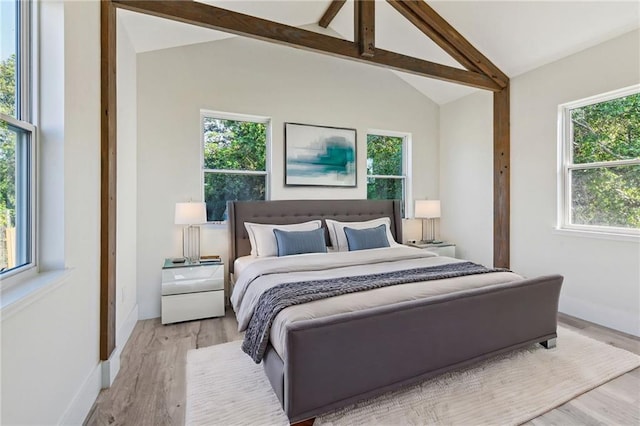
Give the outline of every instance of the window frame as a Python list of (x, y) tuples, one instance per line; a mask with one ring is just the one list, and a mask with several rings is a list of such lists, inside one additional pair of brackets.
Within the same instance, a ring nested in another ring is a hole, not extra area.
[[(0, 272), (2, 280), (2, 289), (6, 290), (28, 278), (34, 276), (38, 273), (38, 220), (37, 211), (38, 187), (37, 183), (38, 129), (36, 125), (37, 97), (37, 43), (37, 8), (32, 0), (28, 1), (16, 0), (16, 22), (17, 26), (16, 37), (16, 100), (15, 117), (0, 113), (0, 120), (6, 122), (9, 126), (24, 131), (28, 139), (26, 149), (26, 162), (27, 170), (22, 172), (21, 179), (27, 179), (26, 197), (28, 230), (26, 230), (29, 247), (29, 261), (22, 265)], [(16, 144), (16, 157), (19, 150)], [(19, 172), (16, 164), (16, 177)], [(18, 201), (16, 198), (16, 211)]]
[(640, 229), (611, 226), (577, 224), (571, 223), (572, 201), (572, 183), (571, 174), (574, 170), (597, 169), (610, 168), (627, 165), (640, 165), (640, 158), (575, 164), (573, 160), (573, 126), (571, 120), (571, 111), (574, 109), (640, 93), (640, 84), (639, 84), (559, 105), (558, 110), (558, 170), (557, 231), (579, 232), (603, 236), (612, 236), (640, 238)]
[[(231, 174), (261, 176), (265, 176), (265, 200), (269, 200), (271, 191), (271, 144), (272, 138), (271, 134), (272, 130), (271, 121), (271, 117), (260, 116), (201, 109), (200, 114), (200, 146), (201, 192), (203, 202), (206, 202), (205, 197), (205, 187), (204, 185), (206, 173)], [(206, 118), (249, 122), (265, 124), (265, 140), (265, 171), (259, 171), (235, 169), (211, 169), (205, 168), (205, 164), (204, 149), (205, 145), (204, 134), (204, 121)], [(208, 221), (207, 224), (226, 224), (228, 221)]]
[(412, 134), (407, 132), (402, 132), (377, 129), (368, 129), (366, 133), (365, 161), (368, 159), (368, 136), (371, 135), (377, 136), (398, 137), (403, 139), (402, 148), (402, 175), (381, 175), (369, 174), (369, 170), (366, 166), (366, 175), (365, 179), (368, 188), (368, 178), (381, 179), (403, 179), (403, 185), (404, 218), (412, 217), (413, 213), (412, 209), (413, 207), (411, 181), (412, 172), (411, 167), (411, 160)]

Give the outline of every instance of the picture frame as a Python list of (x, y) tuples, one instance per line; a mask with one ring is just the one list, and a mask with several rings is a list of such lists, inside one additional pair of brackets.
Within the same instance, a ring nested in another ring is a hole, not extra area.
[(285, 123), (284, 135), (285, 143), (285, 186), (357, 187), (357, 134), (356, 129), (295, 123)]

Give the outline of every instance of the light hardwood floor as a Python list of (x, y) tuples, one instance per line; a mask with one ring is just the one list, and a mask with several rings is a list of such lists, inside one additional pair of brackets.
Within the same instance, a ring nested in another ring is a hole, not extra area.
[[(85, 425), (184, 425), (185, 403), (185, 356), (189, 349), (204, 347), (239, 339), (243, 336), (237, 332), (237, 324), (232, 311), (228, 309), (226, 317), (162, 326), (159, 319), (147, 320), (138, 322), (121, 356), (121, 369), (112, 387), (101, 392), (86, 420)], [(640, 425), (640, 367), (572, 400), (565, 404), (531, 421), (526, 425), (598, 425), (603, 424)], [(583, 334), (640, 355), (640, 339), (561, 314), (559, 318), (560, 324)]]

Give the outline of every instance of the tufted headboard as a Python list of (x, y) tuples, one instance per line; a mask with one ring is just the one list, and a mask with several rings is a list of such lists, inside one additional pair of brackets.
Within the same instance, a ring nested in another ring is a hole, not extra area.
[(276, 201), (228, 201), (228, 221), (230, 233), (229, 268), (232, 274), (235, 259), (239, 257), (249, 255), (251, 251), (251, 247), (244, 223), (248, 222), (270, 224), (289, 224), (321, 219), (325, 232), (326, 242), (330, 241), (324, 219), (332, 219), (340, 221), (363, 221), (383, 217), (391, 217), (391, 231), (396, 241), (402, 242), (401, 200), (278, 200)]

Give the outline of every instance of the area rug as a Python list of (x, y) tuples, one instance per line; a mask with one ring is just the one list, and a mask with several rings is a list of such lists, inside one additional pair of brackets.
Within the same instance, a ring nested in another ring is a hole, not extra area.
[[(315, 425), (350, 425), (495, 424), (522, 424), (640, 365), (640, 356), (589, 338), (559, 326), (557, 348), (548, 350), (536, 345), (494, 358), (468, 368), (439, 376), (417, 385), (412, 385), (316, 418)], [(186, 425), (289, 425), (288, 421), (260, 365), (256, 365), (240, 348), (240, 340), (228, 343), (190, 351), (187, 355), (187, 384)]]

